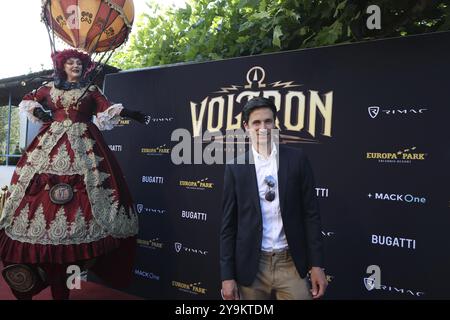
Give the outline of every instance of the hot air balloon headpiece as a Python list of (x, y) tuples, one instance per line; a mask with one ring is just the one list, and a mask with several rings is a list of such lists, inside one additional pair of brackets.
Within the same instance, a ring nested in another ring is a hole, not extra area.
[[(55, 72), (57, 76), (61, 77), (61, 65), (57, 64), (60, 58), (64, 58), (68, 54), (76, 54), (74, 51), (80, 52), (80, 56), (84, 57), (82, 53), (96, 63), (97, 67), (93, 70), (92, 65), (87, 64), (84, 70), (84, 81), (90, 75), (91, 79), (100, 72), (102, 68), (107, 62), (116, 48), (123, 44), (126, 40), (130, 32), (134, 18), (134, 5), (132, 0), (42, 0), (42, 20), (46, 26), (49, 36), (51, 46)], [(73, 48), (73, 50), (61, 55), (61, 50), (56, 51), (56, 40), (55, 36)], [(82, 58), (83, 64), (88, 60)]]

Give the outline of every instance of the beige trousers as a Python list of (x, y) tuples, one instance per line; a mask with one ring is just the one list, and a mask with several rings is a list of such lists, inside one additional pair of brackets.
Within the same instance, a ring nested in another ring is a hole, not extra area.
[(256, 277), (251, 286), (239, 286), (240, 299), (244, 300), (270, 300), (274, 295), (277, 300), (311, 300), (310, 284), (306, 278), (301, 278), (297, 271), (289, 251), (285, 251), (269, 253), (262, 251), (260, 256), (259, 267)]

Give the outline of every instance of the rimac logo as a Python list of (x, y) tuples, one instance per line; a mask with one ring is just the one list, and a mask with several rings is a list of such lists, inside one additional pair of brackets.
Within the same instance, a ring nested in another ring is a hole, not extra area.
[(329, 193), (329, 189), (327, 188), (320, 188), (316, 187), (315, 190), (316, 188), (316, 196), (322, 198), (327, 198)]
[(186, 292), (191, 294), (200, 295), (198, 294), (205, 295), (207, 290), (207, 289), (200, 286), (202, 282), (192, 283), (186, 283), (178, 281), (172, 281), (172, 287), (174, 287), (181, 291)]
[(158, 209), (146, 207), (142, 204), (137, 204), (136, 207), (137, 211), (140, 215), (142, 213), (157, 214), (164, 214), (168, 211), (164, 209)]
[(364, 284), (367, 290), (370, 291), (374, 289), (375, 287), (375, 282), (373, 278), (367, 277), (369, 278), (363, 278)]
[(151, 272), (148, 272), (143, 270), (135, 269), (134, 271), (135, 275), (148, 279), (153, 280), (159, 281), (160, 280), (160, 276), (155, 274)]
[(141, 239), (137, 239), (137, 244), (141, 247), (149, 249), (162, 249), (163, 247), (163, 243), (158, 239), (160, 238), (156, 238), (149, 240)]
[(335, 232), (329, 231), (325, 231), (321, 230), (323, 231), (321, 232), (324, 237), (331, 237), (335, 235)]
[(374, 289), (380, 289), (381, 277), (381, 270), (379, 266), (377, 265), (371, 265), (367, 267), (366, 272), (366, 273), (370, 275), (369, 277), (365, 277), (363, 280), (365, 286), (368, 291), (370, 291)]
[(387, 109), (382, 109), (378, 106), (372, 106), (368, 107), (368, 112), (369, 116), (373, 119), (375, 119), (380, 113), (389, 116), (415, 115), (419, 115), (424, 113), (424, 112), (428, 110), (429, 109), (423, 108), (407, 108), (399, 107)]
[(398, 237), (390, 236), (378, 235), (372, 234), (371, 237), (371, 243), (377, 245), (393, 247), (404, 248), (415, 250), (416, 248), (416, 241), (415, 239), (411, 239)]
[(381, 279), (381, 268), (377, 265), (371, 265), (367, 267), (366, 273), (370, 275), (369, 277), (363, 277), (363, 281), (365, 288), (369, 291), (376, 289), (380, 292), (392, 292), (390, 293), (409, 295), (416, 297), (421, 297), (425, 295), (425, 292), (408, 289), (405, 289), (400, 287), (382, 284)]
[(191, 219), (195, 220), (206, 221), (207, 219), (207, 213), (191, 211), (183, 210), (181, 212), (181, 217), (187, 219)]
[(142, 176), (142, 183), (159, 184), (163, 184), (164, 182), (164, 177), (156, 176)]
[[(425, 292), (421, 291), (414, 290), (410, 289), (407, 289), (395, 286), (381, 284), (379, 292), (389, 292), (397, 294), (406, 295), (417, 297), (421, 297), (425, 295)], [(369, 288), (368, 291), (370, 291)]]
[(413, 203), (424, 204), (426, 203), (426, 199), (425, 197), (410, 195), (412, 194), (405, 194), (383, 193), (379, 193), (375, 192), (377, 193), (369, 193), (368, 196), (369, 199), (378, 200), (390, 201), (399, 202)]
[(374, 119), (375, 118), (376, 118), (379, 112), (379, 107), (377, 106), (372, 106), (368, 108), (368, 110), (370, 117)]
[(141, 148), (141, 154), (143, 154), (149, 156), (159, 156), (166, 155), (170, 154), (171, 150), (171, 149), (166, 146), (166, 144), (164, 144), (164, 145), (156, 147), (145, 147)]
[(159, 116), (149, 116), (148, 120), (147, 125), (155, 125), (169, 123), (173, 122), (173, 121), (175, 118), (171, 116), (165, 116), (161, 115)]
[(366, 159), (371, 160), (376, 160), (380, 163), (390, 163), (409, 164), (414, 162), (418, 162), (425, 161), (428, 154), (426, 153), (416, 152), (416, 146), (410, 148), (401, 150), (394, 152), (366, 152)]
[(179, 182), (179, 186), (187, 189), (194, 190), (206, 190), (206, 189), (210, 190), (214, 188), (214, 183), (208, 180), (210, 179), (206, 177), (206, 178), (199, 180), (194, 181), (192, 180), (180, 180)]
[(108, 145), (108, 147), (109, 147), (111, 151), (117, 152), (121, 152), (122, 150), (122, 145)]
[(206, 250), (202, 250), (188, 247), (179, 242), (175, 242), (174, 244), (174, 248), (177, 253), (184, 252), (189, 253), (202, 255), (206, 256), (208, 253), (208, 251)]

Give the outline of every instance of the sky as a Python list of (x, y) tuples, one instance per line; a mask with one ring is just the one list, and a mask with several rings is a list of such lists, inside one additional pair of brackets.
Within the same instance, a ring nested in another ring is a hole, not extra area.
[[(17, 76), (42, 70), (51, 68), (50, 49), (49, 39), (45, 25), (41, 21), (41, 0), (18, 0), (8, 1), (2, 0), (0, 3), (0, 38), (2, 42), (0, 53), (0, 79)], [(148, 9), (146, 5), (146, 0), (134, 0), (135, 12), (135, 18)], [(183, 7), (185, 0), (156, 0), (165, 5), (172, 4)], [(134, 24), (132, 33), (136, 31), (136, 27)]]

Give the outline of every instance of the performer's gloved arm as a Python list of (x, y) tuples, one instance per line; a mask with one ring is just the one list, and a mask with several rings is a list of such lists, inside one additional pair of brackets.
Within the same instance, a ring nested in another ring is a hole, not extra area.
[(45, 109), (36, 107), (36, 108), (33, 109), (33, 116), (34, 116), (45, 123), (45, 122), (49, 122), (53, 121), (52, 115), (50, 110), (45, 111), (43, 110)]
[(126, 108), (123, 108), (120, 114), (121, 117), (125, 117), (130, 118), (137, 121), (141, 123), (147, 123), (149, 118), (149, 117), (140, 111), (131, 110)]

